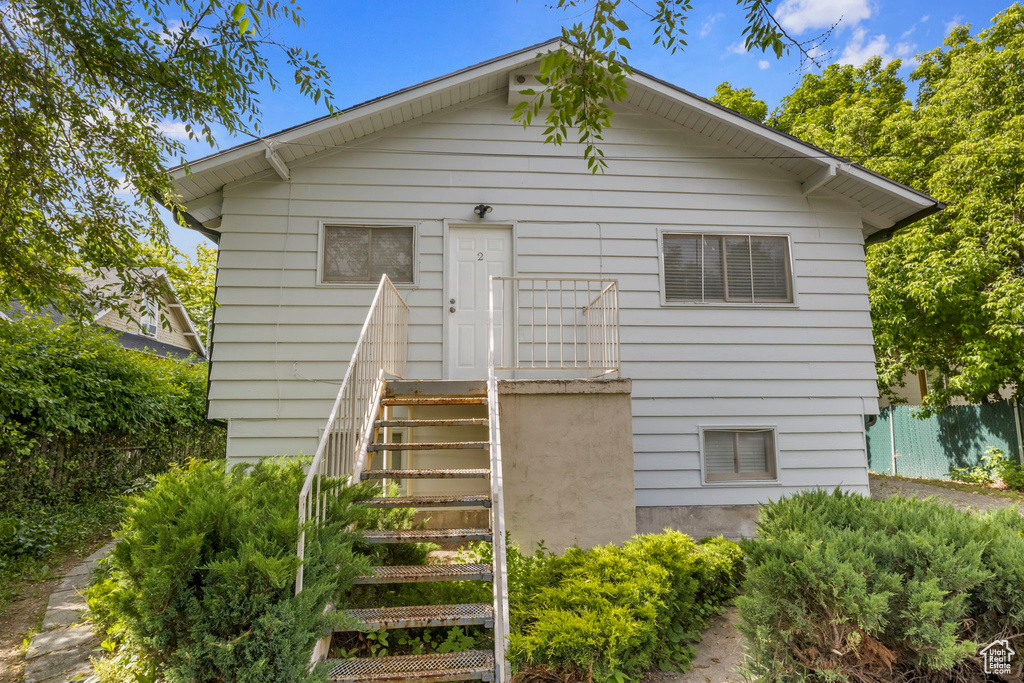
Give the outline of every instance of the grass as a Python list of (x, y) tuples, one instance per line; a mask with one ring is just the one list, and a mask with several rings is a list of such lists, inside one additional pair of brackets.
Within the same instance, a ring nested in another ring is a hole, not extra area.
[(904, 476), (872, 473), (872, 477), (894, 480), (922, 483), (953, 490), (1009, 499), (1024, 504), (1024, 492), (1016, 491), (1005, 488), (999, 488), (993, 485), (983, 484), (972, 484), (948, 480), (906, 477)]
[(27, 523), (32, 530), (31, 552), (11, 556), (0, 554), (0, 613), (12, 601), (18, 598), (27, 584), (54, 578), (54, 569), (64, 563), (71, 555), (78, 554), (108, 537), (112, 530), (120, 524), (123, 506), (118, 496), (109, 496), (81, 503), (46, 506), (28, 506), (0, 513), (0, 518), (13, 519)]

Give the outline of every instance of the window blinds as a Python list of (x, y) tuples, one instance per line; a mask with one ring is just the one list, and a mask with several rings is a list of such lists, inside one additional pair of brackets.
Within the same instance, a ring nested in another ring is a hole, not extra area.
[(775, 477), (773, 431), (769, 429), (723, 430), (704, 430), (704, 464), (706, 480), (718, 480), (770, 479)]
[(664, 283), (666, 300), (702, 302), (717, 301), (760, 303), (783, 303), (792, 301), (791, 277), (789, 270), (787, 238), (780, 236), (756, 236), (665, 233), (663, 239)]

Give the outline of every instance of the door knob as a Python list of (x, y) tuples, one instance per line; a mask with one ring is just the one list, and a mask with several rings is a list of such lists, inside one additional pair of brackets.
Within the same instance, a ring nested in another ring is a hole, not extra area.
[(450, 304), (455, 304), (456, 302), (457, 301), (453, 298), (451, 299), (450, 300)]
[(449, 308), (450, 312), (451, 313), (452, 313), (456, 312), (456, 308), (453, 306)]

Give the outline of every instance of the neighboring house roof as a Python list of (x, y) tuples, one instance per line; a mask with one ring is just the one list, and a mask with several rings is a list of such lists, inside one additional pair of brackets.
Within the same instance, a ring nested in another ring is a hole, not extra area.
[[(336, 115), (328, 115), (213, 154), (169, 171), (187, 210), (183, 218), (192, 227), (218, 242), (223, 188), (227, 183), (275, 173), (287, 179), (288, 164), (320, 152), (348, 145), (364, 137), (491, 92), (506, 89), (512, 75), (523, 75), (537, 60), (538, 54), (558, 48), (560, 40), (554, 39), (358, 104)], [(871, 242), (888, 237), (894, 231), (946, 206), (928, 195), (770, 127), (653, 76), (634, 69), (629, 76), (629, 104), (731, 147), (738, 158), (756, 157), (801, 181), (805, 195), (812, 192), (841, 199), (854, 205), (868, 229), (864, 232)], [(564, 155), (564, 149), (552, 146), (551, 155)]]
[(193, 358), (195, 362), (206, 362), (206, 354), (196, 354), (180, 347), (158, 341), (152, 338), (127, 332), (119, 332), (115, 331), (118, 335), (121, 345), (126, 348), (147, 351), (162, 356), (168, 356), (181, 359)]
[[(139, 270), (140, 274), (162, 280), (168, 285), (172, 301), (170, 307), (176, 311), (185, 327), (185, 333), (193, 345), (193, 350), (188, 350), (141, 335), (116, 330), (124, 348), (147, 349), (159, 355), (168, 355), (183, 359), (194, 353), (202, 360), (206, 359), (207, 351), (165, 270), (158, 267), (146, 267)], [(86, 274), (80, 269), (71, 269), (86, 285), (92, 291), (104, 289), (113, 294), (119, 293), (121, 288), (121, 280), (114, 269), (101, 269), (98, 274)], [(50, 306), (36, 312), (28, 311), (20, 301), (15, 300), (10, 302), (6, 311), (0, 313), (0, 317), (7, 319), (22, 317), (26, 315), (38, 315), (57, 322), (64, 322), (71, 319)], [(93, 322), (97, 323), (113, 309), (93, 307)]]

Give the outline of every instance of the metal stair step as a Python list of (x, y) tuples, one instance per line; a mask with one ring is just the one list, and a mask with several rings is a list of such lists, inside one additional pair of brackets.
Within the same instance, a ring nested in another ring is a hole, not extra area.
[(411, 508), (472, 506), (477, 507), (491, 507), (491, 495), (481, 494), (479, 495), (438, 495), (379, 497), (366, 500), (360, 504), (370, 507), (379, 508)]
[(468, 441), (466, 442), (421, 442), (399, 443), (385, 443), (371, 444), (368, 449), (370, 452), (383, 451), (431, 450), (454, 449), (489, 449), (489, 442), (485, 441)]
[(386, 544), (436, 542), (492, 541), (491, 531), (486, 528), (450, 528), (448, 529), (412, 529), (390, 530), (370, 530), (362, 532), (363, 540), (368, 543), (375, 544)]
[(487, 418), (452, 418), (448, 419), (397, 419), (379, 420), (375, 422), (375, 427), (406, 427), (429, 426), (488, 426), (489, 423)]
[(420, 396), (416, 397), (384, 397), (381, 404), (391, 406), (420, 405), (485, 405), (487, 402), (486, 397), (463, 397), (441, 396)]
[(346, 615), (356, 618), (361, 624), (358, 628), (345, 630), (372, 630), (459, 626), (482, 625), (492, 629), (494, 617), (492, 605), (485, 603), (466, 603), (464, 604), (410, 606), (375, 608), (353, 609), (345, 610)]
[(327, 660), (329, 671), (328, 680), (332, 683), (354, 683), (361, 681), (380, 683), (440, 683), (444, 681), (480, 680), (494, 681), (494, 659), (492, 651), (471, 650), (463, 652), (379, 657), (342, 660), (335, 659)]
[(436, 565), (408, 566), (388, 566), (374, 567), (371, 574), (358, 577), (354, 580), (356, 584), (386, 584), (481, 580), (488, 581), (492, 580), (492, 566), (488, 564), (440, 564)]
[(490, 474), (490, 469), (381, 469), (377, 470), (365, 470), (361, 472), (361, 480), (376, 479), (436, 479), (459, 478), (488, 478)]

